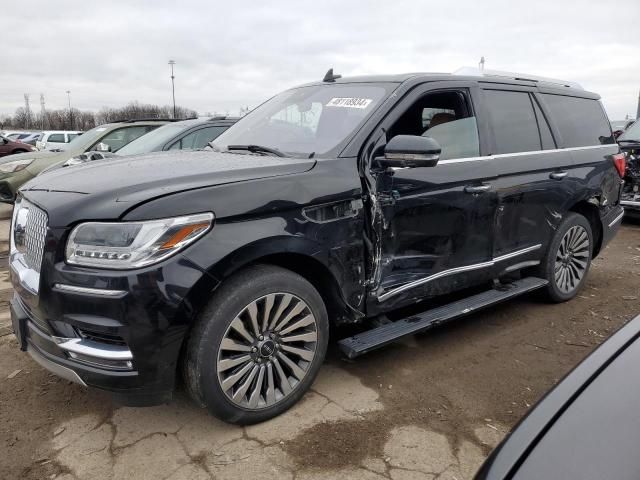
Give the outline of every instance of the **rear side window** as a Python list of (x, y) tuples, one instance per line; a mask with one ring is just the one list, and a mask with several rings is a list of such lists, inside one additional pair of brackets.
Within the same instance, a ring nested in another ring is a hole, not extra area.
[(65, 139), (64, 134), (51, 134), (48, 139), (47, 141), (49, 142), (60, 143), (65, 143)]
[(590, 99), (550, 94), (541, 94), (549, 109), (562, 138), (565, 147), (569, 148), (573, 147), (592, 146), (615, 143), (610, 125), (599, 101)]
[(541, 150), (541, 141), (536, 118), (529, 93), (525, 92), (490, 90), (485, 90), (485, 99), (491, 121), (495, 143), (495, 154), (502, 154), (532, 151)]

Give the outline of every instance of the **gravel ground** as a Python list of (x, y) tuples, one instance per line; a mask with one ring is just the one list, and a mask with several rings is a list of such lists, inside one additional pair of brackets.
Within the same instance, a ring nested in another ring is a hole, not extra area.
[[(192, 405), (181, 391), (170, 405), (141, 409), (114, 406), (107, 395), (76, 386), (49, 374), (19, 350), (10, 330), (7, 305), (11, 292), (5, 265), (0, 270), (0, 448), (0, 479), (103, 479), (113, 478), (186, 479), (290, 478), (391, 479), (470, 479), (482, 460), (527, 410), (558, 380), (621, 325), (639, 313), (640, 271), (640, 224), (626, 223), (617, 237), (594, 263), (585, 288), (577, 299), (561, 305), (548, 305), (531, 294), (347, 363), (333, 346), (318, 379), (303, 401), (286, 414), (267, 423), (245, 428), (224, 425)], [(0, 238), (6, 238), (8, 209), (0, 210)]]

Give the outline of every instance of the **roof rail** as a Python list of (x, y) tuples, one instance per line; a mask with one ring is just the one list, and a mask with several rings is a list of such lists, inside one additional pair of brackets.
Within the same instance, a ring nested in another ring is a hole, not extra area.
[(146, 121), (156, 121), (175, 122), (192, 119), (196, 117), (184, 119), (180, 118), (175, 119), (169, 118), (155, 118), (152, 117), (148, 118), (125, 119), (120, 119), (107, 122), (108, 123), (132, 123)]
[(562, 80), (558, 79), (511, 72), (495, 70), (481, 70), (475, 67), (462, 67), (454, 72), (453, 75), (502, 77), (514, 80), (528, 81), (572, 88), (584, 90), (582, 86), (576, 82)]

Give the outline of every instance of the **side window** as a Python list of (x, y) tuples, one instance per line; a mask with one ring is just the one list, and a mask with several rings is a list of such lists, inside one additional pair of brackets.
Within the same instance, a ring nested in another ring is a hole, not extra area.
[(171, 145), (169, 149), (171, 150), (184, 149), (201, 149), (220, 135), (228, 127), (220, 126), (212, 126), (197, 130), (188, 134)]
[(536, 99), (532, 98), (535, 113), (538, 124), (542, 146), (542, 150), (555, 149), (556, 147), (550, 128), (546, 119)]
[(110, 132), (97, 142), (95, 143), (105, 143), (111, 147), (111, 152), (115, 152), (132, 141), (158, 127), (154, 125), (148, 125), (146, 126), (131, 126), (117, 129)]
[(61, 143), (65, 143), (65, 139), (64, 134), (52, 134), (50, 135), (49, 136), (47, 142)]
[(544, 101), (548, 107), (562, 137), (565, 147), (572, 147), (593, 146), (614, 143), (615, 141), (612, 134), (610, 125), (599, 101), (590, 99), (550, 94), (542, 94)]
[(541, 149), (541, 140), (533, 107), (529, 93), (525, 92), (494, 90), (484, 90), (485, 100), (492, 126), (495, 144), (495, 154), (502, 154), (532, 151), (537, 151)]
[(405, 111), (391, 127), (388, 132), (387, 139), (389, 140), (397, 135), (409, 135), (428, 136), (436, 140), (442, 149), (440, 156), (441, 160), (474, 157), (479, 156), (479, 142), (478, 131), (475, 117), (472, 112), (468, 95), (462, 91), (441, 91), (427, 94), (419, 99)]

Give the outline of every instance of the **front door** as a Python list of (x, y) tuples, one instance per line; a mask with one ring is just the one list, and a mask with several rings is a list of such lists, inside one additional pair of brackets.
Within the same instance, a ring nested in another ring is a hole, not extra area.
[(379, 281), (372, 295), (380, 310), (395, 308), (423, 298), (443, 294), (480, 283), (492, 277), (492, 267), (494, 217), (497, 203), (492, 181), (495, 177), (491, 163), (481, 156), (482, 145), (479, 139), (479, 126), (472, 100), (477, 92), (473, 86), (454, 88), (448, 82), (448, 88), (439, 89), (434, 83), (408, 96), (392, 112), (385, 128), (388, 140), (397, 134), (429, 136), (437, 140), (443, 150), (437, 167), (388, 170), (378, 175), (378, 195), (382, 202), (382, 218), (379, 234), (381, 244)]

